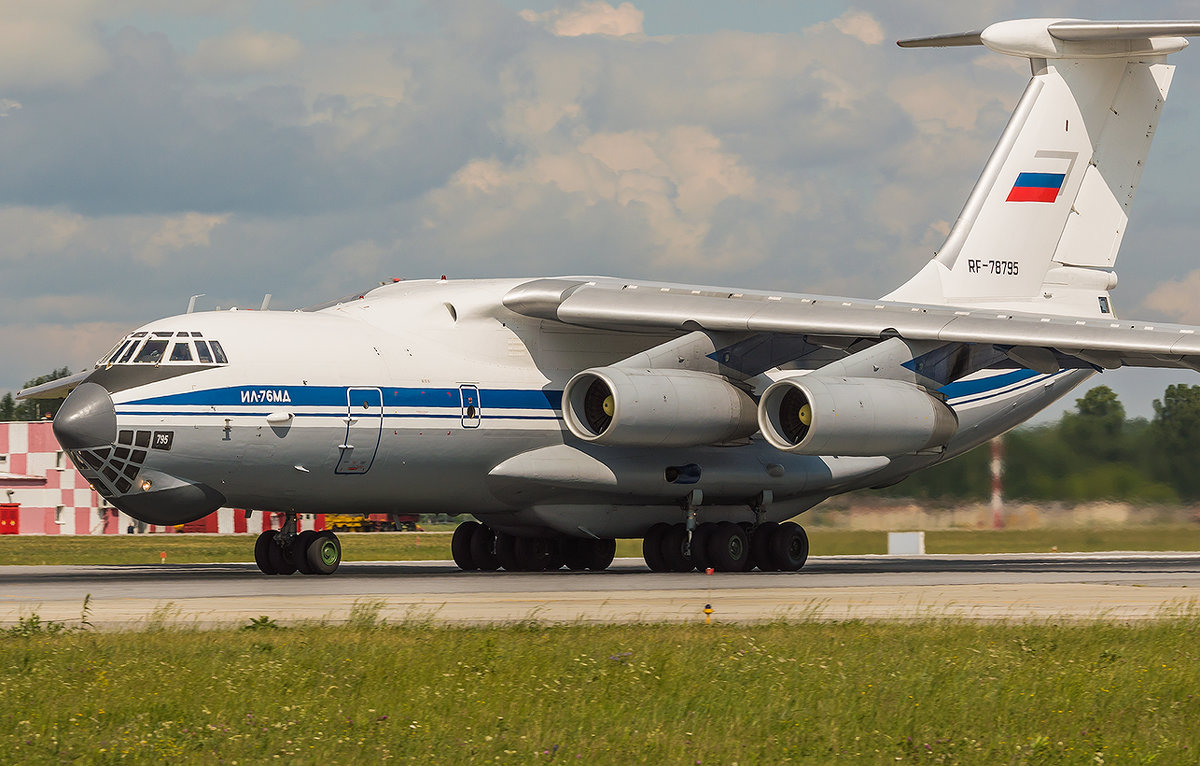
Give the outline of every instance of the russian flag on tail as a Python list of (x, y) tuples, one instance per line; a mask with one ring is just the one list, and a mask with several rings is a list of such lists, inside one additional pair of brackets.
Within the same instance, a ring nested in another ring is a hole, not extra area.
[(1065, 178), (1065, 173), (1045, 173), (1021, 172), (1005, 201), (1012, 202), (1045, 202), (1052, 203), (1056, 200)]

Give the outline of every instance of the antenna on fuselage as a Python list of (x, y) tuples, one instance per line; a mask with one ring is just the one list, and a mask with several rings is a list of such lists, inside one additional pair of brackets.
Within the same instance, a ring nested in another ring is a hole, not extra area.
[(189, 314), (193, 313), (197, 299), (200, 297), (204, 297), (207, 294), (197, 294), (190, 297), (186, 313)]
[(260, 311), (267, 311), (270, 301), (272, 297), (272, 294), (268, 293), (264, 295), (264, 298), (260, 307)]

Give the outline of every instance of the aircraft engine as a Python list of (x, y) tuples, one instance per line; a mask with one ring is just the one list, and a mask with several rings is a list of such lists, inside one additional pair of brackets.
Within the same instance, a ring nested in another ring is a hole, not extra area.
[(758, 417), (760, 428), (767, 441), (778, 449), (796, 454), (851, 456), (893, 456), (917, 453), (944, 446), (957, 430), (957, 418), (950, 408), (917, 386), (900, 381), (862, 378), (825, 378), (806, 374), (777, 381), (765, 390), (759, 404)]
[(582, 440), (610, 446), (679, 447), (722, 443), (750, 436), (758, 430), (755, 404), (747, 394), (719, 376), (693, 371), (604, 367), (588, 369), (577, 374), (567, 383), (563, 393), (563, 412), (569, 431)]

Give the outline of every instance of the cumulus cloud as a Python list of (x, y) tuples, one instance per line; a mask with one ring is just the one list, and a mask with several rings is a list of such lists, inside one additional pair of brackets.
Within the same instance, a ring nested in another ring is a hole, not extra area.
[(835, 28), (843, 33), (868, 45), (879, 45), (884, 41), (885, 35), (882, 26), (871, 14), (865, 12), (851, 10), (839, 17), (832, 22)]
[(97, 2), (86, 0), (9, 0), (2, 5), (3, 12), (0, 24), (0, 88), (27, 92), (48, 88), (79, 87), (107, 68), (110, 62), (107, 52), (95, 34), (92, 25), (100, 13)]
[(192, 69), (207, 75), (230, 76), (280, 71), (298, 60), (303, 52), (303, 46), (297, 39), (283, 33), (268, 31), (257, 31), (242, 27), (221, 36), (200, 41), (190, 62)]
[(569, 37), (588, 35), (602, 35), (621, 36), (641, 34), (643, 30), (644, 13), (629, 2), (623, 2), (615, 7), (602, 0), (585, 0), (573, 8), (557, 8), (540, 13), (529, 10), (521, 10), (521, 17), (527, 21), (542, 24), (555, 35)]
[(1200, 324), (1200, 303), (1195, 299), (1200, 292), (1200, 270), (1194, 270), (1181, 279), (1161, 283), (1148, 294), (1143, 305), (1150, 310), (1160, 312), (1176, 321), (1188, 324)]

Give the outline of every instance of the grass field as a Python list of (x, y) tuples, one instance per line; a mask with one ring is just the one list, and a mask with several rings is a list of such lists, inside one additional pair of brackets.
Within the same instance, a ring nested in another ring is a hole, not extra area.
[(1027, 625), (935, 621), (915, 623), (775, 624), (751, 627), (657, 625), (459, 628), (379, 624), (371, 604), (359, 604), (349, 626), (192, 632), (163, 626), (140, 633), (49, 633), (29, 621), (0, 636), (0, 748), (6, 763), (373, 763), (391, 761), (430, 764), (500, 763), (636, 764), (921, 763), (1012, 764), (1195, 763), (1200, 743), (1200, 620), (1185, 617), (1143, 624)]
[[(125, 536), (0, 536), (0, 565), (78, 564), (87, 565), (136, 564), (159, 563), (161, 553), (166, 551), (168, 563), (211, 563), (252, 561), (253, 536), (160, 534)], [(1055, 546), (1060, 552), (1119, 550), (1200, 550), (1200, 525), (1149, 525), (1117, 528), (1016, 530), (964, 530), (926, 532), (926, 549), (930, 553), (1050, 552)], [(420, 533), (341, 533), (345, 561), (450, 559), (450, 532), (428, 532)], [(886, 554), (886, 533), (810, 527), (811, 555)], [(618, 545), (617, 556), (641, 556), (641, 540), (621, 540)]]

